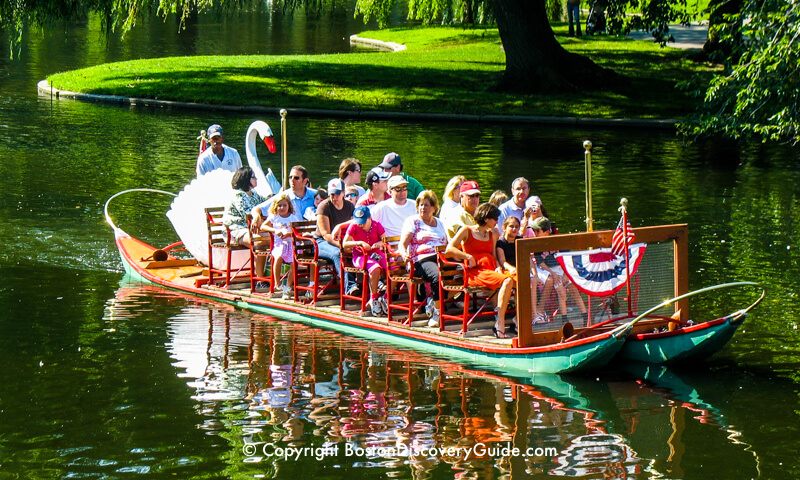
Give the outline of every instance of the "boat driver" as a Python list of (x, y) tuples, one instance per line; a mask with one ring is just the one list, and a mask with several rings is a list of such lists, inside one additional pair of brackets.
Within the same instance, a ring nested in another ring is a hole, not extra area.
[(224, 144), (224, 134), (221, 126), (217, 124), (213, 124), (207, 129), (207, 133), (211, 146), (198, 156), (196, 167), (197, 176), (199, 177), (218, 168), (235, 172), (242, 167), (242, 162), (239, 153), (234, 149)]

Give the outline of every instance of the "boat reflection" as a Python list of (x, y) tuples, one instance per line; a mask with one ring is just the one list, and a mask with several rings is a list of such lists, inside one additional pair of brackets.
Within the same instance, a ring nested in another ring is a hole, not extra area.
[(751, 478), (758, 474), (758, 456), (720, 410), (702, 400), (701, 394), (678, 374), (663, 367), (630, 367), (626, 373), (599, 378), (533, 374), (528, 378), (514, 377), (400, 348), (241, 311), (152, 286), (123, 284), (109, 307), (113, 321), (137, 321), (144, 313), (163, 317), (168, 325), (168, 349), (178, 375), (186, 379), (202, 419), (199, 427), (230, 442), (229, 473), (284, 478), (293, 475), (320, 475), (331, 468), (377, 468), (387, 475), (420, 478), (475, 478), (564, 476), (586, 478), (684, 477), (687, 472), (702, 470), (710, 455), (730, 457), (730, 478)]

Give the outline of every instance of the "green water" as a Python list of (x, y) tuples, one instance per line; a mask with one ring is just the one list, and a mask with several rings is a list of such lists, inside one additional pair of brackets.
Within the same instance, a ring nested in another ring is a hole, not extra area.
[[(351, 23), (330, 26), (308, 22), (281, 29), (269, 18), (248, 19), (254, 32), (272, 30), (270, 42), (255, 34), (213, 45), (205, 40), (218, 25), (202, 17), (189, 38), (180, 36), (157, 23), (125, 40), (102, 41), (96, 30), (76, 26), (26, 35), (22, 59), (0, 58), (0, 180), (0, 245), (0, 478), (176, 478), (358, 478), (378, 475), (399, 478), (475, 478), (569, 476), (584, 478), (797, 478), (798, 326), (798, 150), (787, 147), (710, 142), (688, 145), (668, 132), (555, 129), (538, 126), (364, 122), (289, 117), (289, 162), (308, 166), (316, 185), (333, 176), (341, 158), (355, 156), (371, 167), (388, 151), (400, 152), (409, 173), (439, 193), (456, 172), (479, 181), (484, 192), (507, 189), (515, 176), (526, 175), (564, 232), (583, 229), (583, 139), (594, 141), (595, 228), (613, 228), (620, 196), (629, 198), (632, 224), (689, 223), (692, 288), (734, 280), (758, 280), (769, 293), (726, 348), (704, 364), (677, 371), (635, 371), (578, 377), (516, 378), (472, 366), (295, 325), (152, 288), (128, 284), (101, 209), (107, 197), (125, 188), (148, 187), (177, 192), (193, 175), (196, 132), (217, 121), (225, 126), (229, 144), (241, 151), (251, 116), (161, 109), (127, 109), (36, 97), (35, 83), (51, 72), (116, 59), (156, 55), (301, 51), (333, 45), (358, 29)], [(166, 198), (138, 194), (116, 204), (113, 215), (122, 227), (158, 245), (170, 240)], [(556, 450), (536, 456), (493, 454), (467, 458), (430, 452), (431, 448), (506, 445)], [(281, 460), (263, 455), (265, 447), (338, 447), (337, 455)], [(729, 313), (736, 298), (724, 297), (693, 305), (693, 314)], [(385, 447), (379, 452), (344, 454), (350, 448)], [(411, 456), (391, 454), (402, 445), (423, 453)], [(266, 165), (276, 168), (277, 158), (260, 151)], [(278, 118), (263, 118), (277, 131)]]

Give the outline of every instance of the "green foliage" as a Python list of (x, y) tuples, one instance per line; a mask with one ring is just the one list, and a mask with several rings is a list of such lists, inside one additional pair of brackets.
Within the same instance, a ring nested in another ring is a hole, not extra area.
[(706, 91), (701, 84), (696, 89), (696, 95), (705, 97), (701, 113), (693, 117), (682, 128), (685, 133), (696, 135), (710, 133), (720, 133), (733, 138), (758, 136), (764, 140), (787, 141), (795, 144), (800, 142), (800, 67), (797, 60), (800, 54), (800, 4), (783, 0), (749, 0), (740, 14), (731, 16), (727, 29), (721, 33), (723, 39), (743, 39), (734, 43), (734, 59), (727, 64), (723, 73), (713, 78)]

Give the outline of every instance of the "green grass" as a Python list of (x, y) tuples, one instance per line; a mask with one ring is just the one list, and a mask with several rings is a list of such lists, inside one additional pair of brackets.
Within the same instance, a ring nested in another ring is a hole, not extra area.
[(630, 82), (613, 90), (549, 95), (515, 95), (489, 91), (504, 71), (504, 55), (497, 30), (488, 28), (465, 29), (449, 27), (422, 27), (363, 32), (360, 36), (405, 44), (409, 48), (404, 52), (274, 56), (214, 56), (176, 57), (120, 62), (51, 75), (48, 79), (56, 88), (89, 93), (219, 104), (282, 107), (413, 112), (544, 115), (609, 118), (672, 118), (684, 116), (693, 109), (694, 100), (675, 88), (676, 83), (696, 73), (707, 73), (710, 67), (689, 62), (686, 52), (662, 48), (650, 42), (603, 36), (580, 39), (567, 38), (565, 23), (553, 25), (557, 37), (567, 50), (585, 55), (627, 77)]

